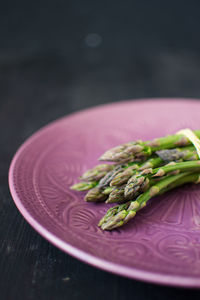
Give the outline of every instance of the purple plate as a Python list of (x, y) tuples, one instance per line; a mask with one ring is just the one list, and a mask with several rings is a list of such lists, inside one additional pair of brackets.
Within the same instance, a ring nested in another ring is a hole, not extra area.
[(122, 228), (109, 232), (104, 232), (97, 227), (98, 221), (104, 214), (109, 206), (104, 204), (88, 204), (83, 201), (84, 193), (73, 192), (69, 188), (85, 170), (97, 164), (98, 157), (107, 149), (124, 142), (137, 139), (150, 139), (174, 133), (183, 128), (200, 129), (200, 101), (184, 99), (148, 99), (150, 100), (128, 101), (100, 106), (70, 115), (50, 124), (35, 134), (25, 142), (17, 152), (11, 164), (9, 175), (9, 181), (11, 193), (17, 207), (28, 222), (45, 238), (65, 252), (85, 262), (104, 270), (132, 278), (168, 285), (188, 287), (200, 287), (200, 185), (188, 185), (154, 198), (131, 222)]

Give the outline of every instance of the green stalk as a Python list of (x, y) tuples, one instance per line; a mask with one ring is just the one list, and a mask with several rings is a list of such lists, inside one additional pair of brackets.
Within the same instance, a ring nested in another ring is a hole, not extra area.
[[(145, 142), (145, 145), (150, 146), (153, 152), (165, 149), (169, 149), (174, 148), (178, 146), (179, 147), (187, 146), (192, 144), (190, 140), (188, 138), (181, 134), (176, 134), (174, 135), (170, 135), (163, 137), (154, 139), (154, 140)], [(197, 131), (193, 131), (195, 135), (199, 138), (200, 138), (200, 130), (195, 130)]]
[(172, 165), (172, 163), (161, 167), (162, 168), (156, 168), (152, 170), (151, 176), (156, 177), (164, 176), (165, 175), (170, 172), (176, 171), (177, 172), (183, 172), (187, 171), (187, 172), (191, 171), (195, 171), (193, 172), (200, 170), (200, 160), (196, 161), (189, 161), (177, 163), (174, 162)]
[(77, 183), (70, 187), (70, 189), (78, 191), (86, 191), (91, 189), (95, 187), (96, 185), (97, 187), (98, 182), (94, 181), (92, 182), (81, 182)]
[(161, 151), (156, 151), (156, 153), (163, 161), (168, 162), (174, 161), (178, 161), (181, 159), (185, 161), (190, 160), (198, 160), (199, 158), (195, 148), (193, 147), (195, 146), (189, 146), (185, 147), (179, 148), (160, 150)]
[(87, 202), (102, 202), (106, 200), (107, 199), (107, 195), (102, 193), (101, 187), (100, 189), (98, 186), (94, 187), (93, 189), (89, 190), (89, 192), (85, 195), (84, 200)]
[(90, 169), (86, 171), (80, 176), (80, 180), (88, 182), (94, 181), (98, 181), (107, 174), (107, 172), (111, 171), (116, 166), (109, 164), (99, 164)]
[(190, 161), (177, 163), (173, 162), (169, 164), (163, 166), (159, 168), (151, 169), (147, 169), (139, 174), (135, 175), (132, 176), (129, 180), (125, 188), (124, 194), (126, 198), (131, 198), (133, 194), (134, 195), (136, 190), (139, 190), (141, 185), (145, 179), (146, 178), (150, 179), (152, 178), (163, 177), (163, 176), (172, 172), (178, 173), (183, 172), (195, 172), (200, 170), (200, 162), (199, 160), (197, 161)]
[[(136, 141), (123, 144), (108, 150), (99, 158), (99, 160), (117, 162), (117, 163), (138, 160), (142, 160), (152, 155), (154, 152), (166, 149), (170, 149), (178, 147), (183, 147), (191, 144), (190, 140), (188, 138), (181, 134), (174, 134), (176, 135), (171, 135), (159, 138), (157, 138), (151, 141)], [(196, 131), (193, 132), (200, 138), (200, 130)]]
[(190, 182), (199, 183), (200, 181), (200, 174), (196, 173), (191, 174), (189, 173), (181, 173), (181, 174), (169, 176), (160, 181), (153, 186), (148, 190), (139, 196), (135, 201), (131, 201), (127, 203), (113, 207), (113, 208), (109, 209), (105, 216), (100, 220), (99, 225), (103, 230), (111, 230), (115, 228), (119, 227), (125, 224), (135, 216), (138, 210), (142, 209), (146, 204), (148, 200), (157, 195), (186, 183)]

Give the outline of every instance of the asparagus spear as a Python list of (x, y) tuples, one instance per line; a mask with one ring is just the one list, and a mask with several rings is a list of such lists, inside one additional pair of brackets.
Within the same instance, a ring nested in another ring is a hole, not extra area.
[(187, 146), (187, 147), (171, 149), (167, 149), (158, 151), (156, 151), (156, 153), (162, 160), (166, 162), (177, 161), (181, 159), (185, 161), (190, 160), (198, 160), (199, 158), (195, 148), (192, 146)]
[(84, 191), (94, 188), (96, 185), (97, 187), (98, 182), (96, 181), (93, 181), (89, 182), (81, 182), (77, 183), (70, 187), (70, 189), (78, 191)]
[(113, 148), (105, 152), (99, 159), (101, 161), (110, 161), (118, 163), (122, 163), (130, 161), (137, 161), (139, 162), (143, 160), (147, 157), (151, 156), (152, 152), (153, 153), (150, 146), (146, 146), (144, 142), (140, 141), (136, 142), (132, 142), (121, 145)]
[(198, 184), (200, 181), (200, 173), (181, 173), (177, 175), (172, 175), (165, 178), (157, 183), (145, 192), (139, 196), (135, 201), (131, 201), (127, 203), (113, 207), (107, 211), (106, 215), (101, 219), (98, 226), (105, 230), (111, 230), (115, 228), (119, 227), (125, 224), (136, 215), (136, 212), (145, 206), (148, 200), (154, 196), (160, 194), (164, 191), (166, 191), (179, 186), (185, 183), (193, 182)]
[(98, 181), (106, 175), (109, 171), (113, 170), (115, 166), (110, 164), (100, 164), (88, 170), (81, 176), (80, 175), (80, 180), (85, 181)]
[(173, 162), (159, 168), (151, 169), (147, 169), (141, 172), (140, 174), (134, 175), (130, 178), (125, 188), (124, 195), (128, 198), (133, 197), (131, 196), (135, 194), (135, 191), (139, 190), (142, 183), (144, 182), (145, 178), (149, 179), (154, 177), (161, 177), (169, 173), (174, 172), (178, 173), (181, 172), (195, 172), (199, 170), (200, 170), (200, 162), (199, 160), (197, 161), (190, 161), (177, 163)]
[(86, 202), (102, 202), (106, 200), (107, 196), (107, 194), (102, 193), (102, 189), (97, 186), (90, 190), (89, 191), (85, 196), (84, 199)]
[(100, 202), (104, 201), (108, 198), (110, 194), (113, 190), (115, 188), (111, 187), (108, 187), (102, 188), (98, 186), (96, 186), (88, 191), (84, 198), (85, 201), (88, 202)]
[[(135, 141), (123, 144), (108, 150), (99, 158), (99, 160), (116, 162), (118, 163), (130, 161), (134, 161), (141, 160), (152, 155), (152, 153), (153, 153), (160, 150), (186, 146), (187, 145), (191, 145), (191, 143), (189, 139), (183, 135), (181, 134), (174, 134), (176, 135), (171, 135), (164, 137), (158, 138), (151, 141)], [(200, 137), (200, 130), (196, 131), (193, 132), (198, 136), (196, 137)]]
[(112, 190), (109, 195), (108, 200), (107, 198), (106, 203), (120, 203), (126, 201), (125, 197), (124, 196), (125, 185), (122, 186), (114, 188), (112, 188)]

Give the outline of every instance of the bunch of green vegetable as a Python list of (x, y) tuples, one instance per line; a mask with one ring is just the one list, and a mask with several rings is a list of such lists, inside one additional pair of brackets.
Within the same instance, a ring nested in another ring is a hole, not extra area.
[[(103, 230), (110, 230), (122, 226), (135, 216), (138, 211), (146, 205), (147, 201), (156, 195), (162, 194), (169, 190), (173, 189), (186, 183), (200, 183), (200, 161), (196, 149), (188, 138), (182, 134), (176, 134), (149, 141), (134, 141), (120, 145), (105, 152), (99, 159), (109, 163), (100, 164), (87, 171), (79, 178), (80, 182), (72, 186), (71, 189), (79, 191), (88, 191), (84, 199), (88, 202), (95, 202), (118, 203), (118, 205), (113, 207), (108, 210), (104, 217), (100, 220), (99, 225)], [(200, 131), (194, 131), (197, 138), (200, 138)]]

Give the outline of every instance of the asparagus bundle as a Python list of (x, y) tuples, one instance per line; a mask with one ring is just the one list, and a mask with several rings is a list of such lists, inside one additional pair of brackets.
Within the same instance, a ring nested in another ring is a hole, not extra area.
[[(149, 159), (142, 163), (137, 163), (133, 162), (125, 164), (113, 165), (104, 164), (95, 166), (95, 167), (85, 172), (79, 179), (86, 180), (72, 186), (71, 189), (79, 191), (83, 191), (90, 190), (85, 197), (85, 201), (90, 202), (97, 202), (104, 201), (108, 196), (110, 193), (110, 199), (107, 200), (107, 203), (120, 202), (124, 201), (122, 190), (123, 189), (122, 185), (127, 183), (129, 179), (139, 171), (143, 171), (147, 169), (162, 166), (166, 162), (171, 161), (175, 159), (179, 161), (182, 160), (197, 160), (198, 158), (194, 147), (189, 147), (179, 148), (168, 150), (162, 150), (160, 155), (158, 151), (156, 156)], [(109, 170), (104, 176), (102, 174), (102, 170)], [(117, 186), (121, 188), (113, 188)], [(96, 181), (98, 177), (99, 181)], [(109, 184), (112, 188), (109, 188)]]
[[(70, 188), (79, 191), (88, 191), (84, 198), (88, 202), (124, 203), (108, 210), (106, 214), (100, 221), (99, 226), (104, 230), (109, 230), (123, 225), (133, 218), (137, 211), (146, 205), (146, 202), (155, 195), (159, 194), (188, 182), (199, 182), (200, 166), (199, 158), (196, 150), (188, 138), (181, 134), (176, 134), (149, 141), (139, 141), (123, 144), (107, 151), (99, 158), (110, 163), (100, 164), (87, 171), (79, 178), (81, 181)], [(200, 131), (195, 131), (196, 136), (200, 137)]]

